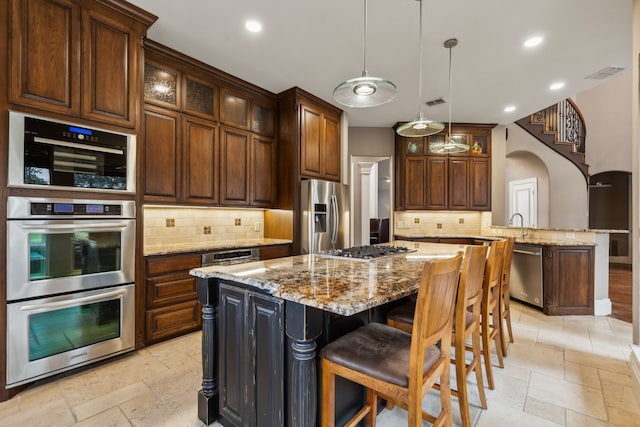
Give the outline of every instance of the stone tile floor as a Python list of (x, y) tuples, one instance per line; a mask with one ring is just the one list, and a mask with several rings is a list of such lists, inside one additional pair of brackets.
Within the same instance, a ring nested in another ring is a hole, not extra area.
[[(640, 406), (633, 393), (628, 362), (631, 342), (631, 324), (608, 317), (580, 316), (549, 317), (527, 306), (513, 302), (512, 311), (515, 343), (510, 343), (504, 369), (494, 368), (495, 390), (487, 390), (488, 410), (481, 410), (475, 385), (470, 385), (471, 415), (476, 427), (519, 426), (640, 426)], [(30, 387), (8, 401), (0, 403), (0, 427), (98, 426), (103, 427), (138, 426), (161, 427), (204, 426), (197, 418), (197, 392), (200, 388), (200, 333), (192, 333), (136, 352), (42, 381)], [(398, 407), (383, 411), (378, 418), (378, 427), (392, 427), (406, 425), (406, 413)], [(424, 400), (423, 407), (427, 409), (439, 404), (438, 392), (431, 392)], [(457, 401), (453, 398), (454, 424), (460, 425)]]

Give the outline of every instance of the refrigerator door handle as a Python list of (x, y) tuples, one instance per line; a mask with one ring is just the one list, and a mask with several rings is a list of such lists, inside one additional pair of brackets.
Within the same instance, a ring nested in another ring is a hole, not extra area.
[(331, 214), (331, 245), (335, 245), (337, 241), (339, 225), (339, 218), (337, 197), (333, 193), (331, 196), (330, 208), (331, 210), (330, 216)]

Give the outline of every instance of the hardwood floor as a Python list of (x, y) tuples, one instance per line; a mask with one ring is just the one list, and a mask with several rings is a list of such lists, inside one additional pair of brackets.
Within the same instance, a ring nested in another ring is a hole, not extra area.
[(609, 295), (612, 305), (612, 312), (611, 317), (631, 323), (632, 321), (632, 266), (629, 264), (609, 264)]

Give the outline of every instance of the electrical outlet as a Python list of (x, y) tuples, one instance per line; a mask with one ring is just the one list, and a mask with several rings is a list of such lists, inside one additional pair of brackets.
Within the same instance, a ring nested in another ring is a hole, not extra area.
[(204, 234), (211, 234), (211, 226), (204, 226)]
[(258, 232), (261, 231), (261, 223), (259, 222), (255, 222), (254, 225), (254, 231)]
[(565, 238), (570, 239), (575, 239), (575, 233), (569, 232), (567, 233), (565, 233)]
[(175, 219), (171, 218), (167, 218), (166, 221), (166, 227), (175, 227)]

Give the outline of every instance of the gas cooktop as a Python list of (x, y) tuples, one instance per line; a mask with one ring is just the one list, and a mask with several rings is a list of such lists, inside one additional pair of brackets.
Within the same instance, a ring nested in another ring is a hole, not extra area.
[(320, 255), (324, 256), (340, 258), (349, 258), (357, 260), (371, 260), (379, 258), (405, 254), (417, 251), (416, 250), (401, 246), (379, 245), (368, 245), (366, 246), (361, 246), (342, 249), (332, 250), (322, 252)]

